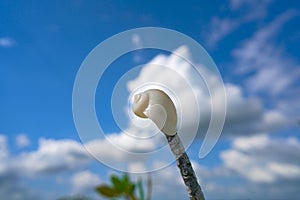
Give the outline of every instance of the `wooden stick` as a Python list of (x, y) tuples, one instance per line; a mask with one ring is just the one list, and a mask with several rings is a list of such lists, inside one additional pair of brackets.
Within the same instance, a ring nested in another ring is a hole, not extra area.
[(187, 191), (189, 195), (190, 200), (205, 200), (204, 195), (198, 182), (190, 161), (188, 156), (185, 151), (184, 147), (177, 133), (173, 136), (166, 135), (167, 140), (171, 149), (171, 150), (176, 158), (177, 165), (180, 171), (182, 177), (186, 186)]

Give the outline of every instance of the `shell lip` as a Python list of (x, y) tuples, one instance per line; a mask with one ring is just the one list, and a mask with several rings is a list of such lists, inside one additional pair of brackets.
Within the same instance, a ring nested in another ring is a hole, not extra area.
[(146, 110), (149, 105), (149, 96), (148, 94), (144, 92), (145, 93), (141, 93), (134, 95), (133, 107), (132, 107), (134, 114), (142, 118), (148, 118), (148, 117), (145, 113)]

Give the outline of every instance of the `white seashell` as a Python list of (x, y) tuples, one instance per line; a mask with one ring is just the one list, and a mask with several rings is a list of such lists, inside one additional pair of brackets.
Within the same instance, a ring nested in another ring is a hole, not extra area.
[(151, 89), (144, 92), (135, 95), (133, 103), (133, 112), (138, 116), (142, 118), (148, 118), (152, 120), (161, 131), (167, 135), (172, 136), (176, 134), (177, 120), (177, 116), (176, 109), (173, 102), (167, 94), (161, 90), (157, 89)]

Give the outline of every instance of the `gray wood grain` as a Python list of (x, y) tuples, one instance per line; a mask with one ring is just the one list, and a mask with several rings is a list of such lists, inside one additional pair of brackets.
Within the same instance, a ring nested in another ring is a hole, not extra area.
[(170, 136), (166, 135), (169, 145), (176, 159), (177, 165), (179, 169), (184, 182), (186, 186), (186, 189), (191, 200), (205, 200), (204, 195), (200, 186), (197, 180), (197, 178), (193, 169), (190, 161), (188, 156), (185, 151), (181, 141), (177, 133), (173, 136)]

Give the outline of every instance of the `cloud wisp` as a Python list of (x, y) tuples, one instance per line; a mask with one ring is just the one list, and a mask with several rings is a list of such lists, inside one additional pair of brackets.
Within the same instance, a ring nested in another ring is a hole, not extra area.
[(270, 23), (261, 29), (256, 31), (253, 36), (246, 40), (238, 47), (232, 50), (232, 54), (234, 59), (232, 63), (235, 69), (236, 74), (244, 79), (244, 91), (251, 96), (261, 96), (262, 103), (271, 107), (289, 118), (295, 124), (298, 114), (297, 110), (300, 109), (298, 102), (297, 102), (299, 95), (297, 91), (299, 90), (298, 81), (300, 77), (299, 63), (284, 50), (280, 45), (276, 44), (276, 40), (277, 36), (286, 24), (297, 16), (297, 12), (290, 10), (278, 16)]
[(7, 48), (12, 47), (16, 44), (15, 40), (11, 39), (13, 38), (5, 37), (0, 37), (0, 47)]
[(252, 1), (245, 1), (231, 0), (229, 6), (229, 10), (230, 14), (240, 14), (238, 18), (213, 16), (211, 19), (208, 30), (204, 32), (204, 37), (207, 45), (211, 48), (216, 47), (217, 43), (230, 34), (237, 30), (241, 25), (249, 23), (263, 18), (266, 16), (268, 7), (271, 3), (271, 0), (256, 1), (258, 0)]
[(27, 136), (26, 134), (19, 134), (16, 138), (16, 143), (19, 148), (29, 147), (27, 146), (29, 146), (31, 142)]
[(247, 80), (248, 87), (246, 88), (252, 92), (266, 92), (272, 95), (277, 95), (290, 86), (293, 82), (299, 78), (300, 72), (297, 68), (298, 65), (287, 55), (285, 55), (284, 51), (274, 43), (274, 38), (284, 25), (297, 14), (293, 11), (289, 11), (279, 16), (267, 26), (259, 30), (249, 39), (245, 41), (242, 46), (233, 50), (232, 53), (236, 61), (237, 72), (241, 74), (247, 74), (255, 72), (254, 75)]

